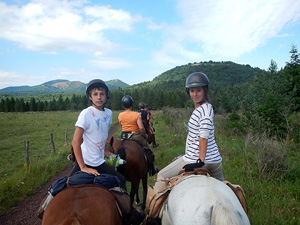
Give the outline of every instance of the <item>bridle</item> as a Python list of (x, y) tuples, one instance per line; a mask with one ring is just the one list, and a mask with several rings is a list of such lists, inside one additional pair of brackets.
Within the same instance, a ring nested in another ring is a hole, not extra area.
[(112, 146), (107, 143), (106, 142), (106, 146), (108, 146), (111, 153), (114, 153)]

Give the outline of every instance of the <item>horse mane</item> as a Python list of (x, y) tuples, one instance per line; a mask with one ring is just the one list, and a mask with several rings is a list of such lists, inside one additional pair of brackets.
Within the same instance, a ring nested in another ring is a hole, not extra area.
[(220, 202), (213, 206), (212, 209), (211, 224), (214, 225), (229, 225), (227, 224), (234, 225), (241, 225), (242, 223), (241, 219), (242, 215), (237, 211), (234, 211), (233, 207), (229, 204), (222, 202)]
[(119, 158), (126, 160), (126, 152), (124, 147), (121, 147), (121, 148), (117, 150), (117, 154), (121, 157)]
[[(117, 150), (117, 154), (121, 157), (120, 158), (125, 160), (126, 162), (126, 152), (124, 147), (121, 147), (121, 148)], [(125, 164), (121, 165), (117, 168), (117, 171), (125, 176), (126, 176), (126, 168)]]

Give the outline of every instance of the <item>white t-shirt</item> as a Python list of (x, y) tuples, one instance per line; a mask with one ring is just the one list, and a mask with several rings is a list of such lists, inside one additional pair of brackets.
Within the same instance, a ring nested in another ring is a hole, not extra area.
[(199, 158), (199, 141), (200, 137), (208, 139), (206, 156), (204, 162), (208, 164), (219, 163), (223, 160), (222, 159), (218, 150), (218, 147), (215, 141), (214, 132), (214, 126), (213, 121), (214, 113), (212, 105), (207, 103), (200, 106), (194, 110), (192, 114), (188, 123), (188, 134), (186, 142), (186, 150), (183, 159), (188, 162), (193, 163)]
[(80, 127), (84, 129), (83, 138), (83, 142), (81, 146), (82, 154), (84, 162), (87, 165), (95, 167), (99, 166), (105, 162), (104, 157), (104, 151), (109, 129), (112, 122), (112, 112), (110, 109), (104, 108), (104, 111), (101, 111), (91, 106), (81, 112), (75, 125), (76, 127)]

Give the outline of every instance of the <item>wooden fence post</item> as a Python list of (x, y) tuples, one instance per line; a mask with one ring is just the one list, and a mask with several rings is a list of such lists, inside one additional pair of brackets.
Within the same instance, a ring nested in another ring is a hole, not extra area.
[(55, 154), (55, 147), (53, 139), (53, 135), (54, 134), (50, 133), (50, 140), (52, 147), (52, 154)]
[(24, 167), (26, 168), (29, 167), (29, 141), (25, 141), (25, 163)]
[(68, 146), (67, 134), (68, 130), (69, 129), (65, 129), (65, 142), (64, 146)]

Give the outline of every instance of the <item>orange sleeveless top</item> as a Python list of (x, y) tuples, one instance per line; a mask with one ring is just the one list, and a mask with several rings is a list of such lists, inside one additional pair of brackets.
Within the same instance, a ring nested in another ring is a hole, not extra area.
[(122, 131), (125, 132), (135, 132), (139, 130), (139, 128), (137, 124), (137, 119), (141, 117), (139, 113), (134, 111), (123, 111), (125, 112), (121, 112), (118, 117), (119, 122), (122, 128)]

